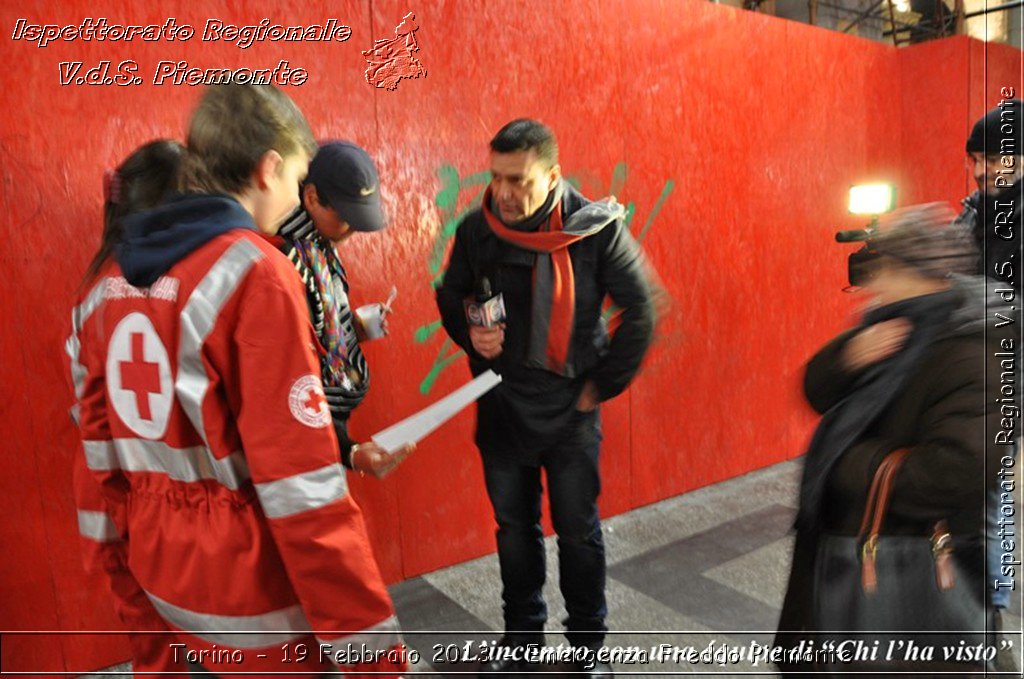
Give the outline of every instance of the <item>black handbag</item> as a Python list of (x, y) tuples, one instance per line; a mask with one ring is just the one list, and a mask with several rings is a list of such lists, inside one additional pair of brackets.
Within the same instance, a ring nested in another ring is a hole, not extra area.
[(935, 523), (930, 535), (912, 536), (883, 535), (882, 530), (894, 479), (909, 450), (901, 449), (889, 454), (878, 467), (871, 486), (858, 536), (824, 535), (819, 542), (814, 576), (813, 617), (816, 630), (821, 630), (818, 649), (835, 648), (836, 654), (819, 654), (820, 665), (838, 672), (862, 671), (967, 672), (983, 670), (991, 666), (995, 654), (994, 619), (985, 585), (983, 540), (957, 540), (949, 534), (945, 520)]

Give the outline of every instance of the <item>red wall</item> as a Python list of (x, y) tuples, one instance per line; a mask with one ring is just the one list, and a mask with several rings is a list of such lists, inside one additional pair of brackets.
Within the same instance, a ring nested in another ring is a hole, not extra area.
[[(388, 0), (311, 1), (282, 10), (277, 3), (255, 1), (146, 4), (73, 1), (0, 8), (0, 29), (11, 30), (19, 17), (35, 23), (78, 24), (87, 16), (134, 24), (161, 23), (170, 16), (200, 28), (209, 17), (245, 25), (267, 17), (291, 26), (336, 18), (354, 28), (350, 42), (325, 44), (258, 43), (246, 50), (218, 43), (54, 43), (42, 49), (4, 38), (3, 132), (0, 142), (5, 237), (0, 240), (4, 280), (0, 334), (4, 468), (0, 483), (1, 627), (8, 630), (116, 630), (106, 592), (81, 572), (69, 478), (76, 438), (65, 413), (70, 402), (59, 358), (77, 279), (98, 242), (101, 174), (139, 144), (156, 136), (180, 137), (199, 90), (187, 86), (59, 87), (57, 62), (135, 59), (147, 77), (160, 59), (188, 59), (194, 66), (266, 67), (285, 59), (311, 73), (305, 85), (288, 88), (321, 137), (349, 137), (367, 146), (379, 161), (392, 228), (380, 237), (358, 237), (345, 246), (357, 303), (382, 299), (393, 282), (400, 290), (391, 337), (368, 350), (377, 385), (355, 419), (355, 433), (364, 437), (462, 383), (469, 373), (457, 357), (431, 381), (424, 378), (453, 351), (437, 329), (431, 284), (447, 242), (444, 229), (480, 193), (488, 139), (512, 116), (539, 116), (560, 135), (563, 169), (593, 197), (613, 192), (635, 209), (633, 224), (673, 300), (644, 373), (629, 392), (606, 406), (602, 511), (611, 515), (801, 454), (813, 421), (797, 390), (802, 361), (846, 321), (851, 304), (838, 293), (846, 275), (842, 249), (832, 243), (832, 231), (859, 225), (844, 209), (848, 185), (874, 178), (898, 179), (901, 202), (958, 198), (969, 188), (961, 151), (969, 126), (1008, 84), (1020, 88), (1020, 51), (958, 38), (902, 49), (695, 0), (564, 0), (555, 13), (545, 0), (429, 2), (415, 8), (426, 79), (402, 81), (395, 92), (372, 89), (364, 80), (360, 51), (391, 32), (410, 6)], [(378, 560), (391, 582), (493, 551), (493, 528), (468, 414), (445, 427), (385, 482), (352, 478), (353, 491), (365, 510)], [(4, 669), (85, 671), (128, 656), (121, 637), (4, 635), (0, 658)]]
[(998, 43), (991, 45), (964, 37), (956, 37), (922, 44), (896, 53), (901, 67), (902, 118), (900, 203), (907, 204), (929, 200), (949, 200), (955, 202), (976, 188), (961, 159), (965, 157), (965, 142), (975, 121), (999, 101), (1002, 87), (1013, 87), (1018, 98), (1023, 97), (1021, 51)]

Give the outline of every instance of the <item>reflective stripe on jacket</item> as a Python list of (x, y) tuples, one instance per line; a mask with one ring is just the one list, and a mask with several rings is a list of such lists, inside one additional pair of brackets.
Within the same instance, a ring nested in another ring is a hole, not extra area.
[(130, 627), (178, 630), (188, 648), (242, 649), (246, 654), (243, 666), (207, 665), (213, 671), (308, 669), (283, 662), (281, 646), (287, 642), (312, 644), (309, 672), (320, 672), (314, 638), (336, 645), (354, 640), (370, 649), (393, 649), (400, 640), (391, 602), (373, 557), (361, 513), (349, 493), (323, 391), (303, 289), (291, 264), (256, 232), (238, 229), (214, 238), (172, 267), (148, 289), (130, 287), (114, 263), (108, 264), (74, 309), (67, 349), (83, 446), (76, 482), (79, 524), (88, 567), (109, 573), (118, 606), (135, 605), (134, 613), (121, 617)]

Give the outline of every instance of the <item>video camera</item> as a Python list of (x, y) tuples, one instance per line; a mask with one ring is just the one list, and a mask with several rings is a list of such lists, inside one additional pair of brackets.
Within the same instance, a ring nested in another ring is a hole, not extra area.
[(872, 246), (870, 240), (876, 229), (870, 227), (865, 229), (840, 231), (835, 234), (836, 242), (842, 243), (857, 242), (865, 242), (862, 247), (848, 256), (848, 276), (849, 286), (853, 288), (861, 287), (871, 278), (875, 263), (880, 255)]
[(848, 256), (848, 278), (850, 288), (862, 287), (872, 276), (879, 254), (872, 246), (871, 239), (877, 229), (878, 216), (893, 209), (895, 205), (895, 187), (885, 183), (876, 183), (851, 186), (849, 193), (849, 213), (859, 215), (867, 215), (871, 217), (871, 223), (864, 229), (839, 231), (834, 235), (838, 243), (864, 242), (863, 247)]

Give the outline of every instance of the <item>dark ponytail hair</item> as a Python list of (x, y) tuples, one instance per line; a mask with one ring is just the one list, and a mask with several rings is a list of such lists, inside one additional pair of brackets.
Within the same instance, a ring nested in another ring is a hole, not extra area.
[(159, 206), (173, 194), (181, 190), (182, 174), (185, 157), (185, 147), (174, 140), (161, 139), (149, 142), (139, 147), (114, 170), (109, 171), (104, 178), (104, 225), (101, 243), (85, 274), (85, 281), (91, 280), (110, 256), (114, 248), (123, 238), (122, 220), (127, 216), (137, 212)]

